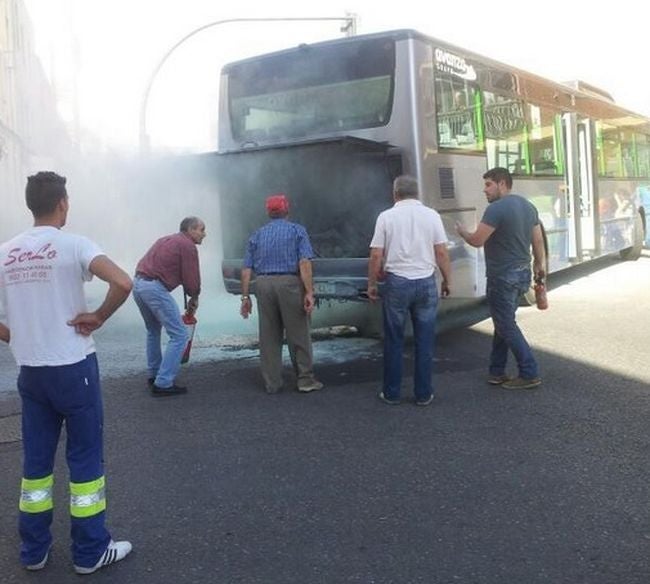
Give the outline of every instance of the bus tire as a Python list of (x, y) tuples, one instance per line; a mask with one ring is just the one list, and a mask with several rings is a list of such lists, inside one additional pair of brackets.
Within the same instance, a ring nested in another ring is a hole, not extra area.
[(636, 213), (634, 224), (634, 243), (631, 247), (624, 249), (619, 252), (622, 260), (629, 261), (637, 261), (641, 256), (643, 248), (645, 236), (644, 235), (644, 228), (643, 219), (639, 211)]

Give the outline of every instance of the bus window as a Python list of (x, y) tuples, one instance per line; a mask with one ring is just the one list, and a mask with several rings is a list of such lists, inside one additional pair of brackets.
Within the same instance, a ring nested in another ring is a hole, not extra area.
[(521, 101), (504, 97), (487, 91), (483, 93), (484, 101), (484, 109), (485, 139), (488, 163), (488, 167), (503, 167), (515, 174), (530, 174), (530, 162), (526, 134), (526, 125), (524, 105)]
[(334, 132), (382, 126), (388, 123), (392, 108), (395, 55), (394, 42), (386, 39), (374, 39), (332, 46), (315, 50), (309, 46), (301, 47), (300, 51), (287, 52), (239, 62), (227, 69), (229, 93), (229, 109), (233, 138), (239, 142), (256, 141), (266, 138), (279, 139), (293, 139), (328, 132)]
[(479, 103), (479, 93), (468, 81), (447, 75), (439, 75), (435, 82), (438, 135), (438, 148), (449, 148), (475, 151), (483, 149), (477, 128), (477, 118)]
[(531, 173), (538, 175), (555, 175), (562, 174), (563, 170), (562, 163), (562, 153), (558, 150), (562, 140), (554, 133), (558, 126), (558, 114), (547, 108), (530, 104), (529, 107), (529, 148), (531, 164)]
[(620, 134), (618, 128), (607, 127), (604, 123), (598, 121), (596, 126), (598, 135), (597, 143), (599, 174), (602, 177), (619, 177), (623, 175), (622, 168), (622, 164)]
[(623, 177), (634, 177), (638, 175), (637, 171), (636, 148), (633, 131), (626, 130), (620, 131), (621, 149), (621, 169)]
[(635, 139), (637, 152), (638, 168), (638, 175), (641, 177), (650, 177), (650, 137), (644, 134), (635, 134)]

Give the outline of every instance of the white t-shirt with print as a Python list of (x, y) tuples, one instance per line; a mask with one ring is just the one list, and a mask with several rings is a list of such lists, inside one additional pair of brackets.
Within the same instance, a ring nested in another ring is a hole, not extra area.
[(0, 297), (10, 331), (10, 347), (19, 366), (58, 366), (79, 362), (95, 351), (93, 337), (80, 335), (67, 322), (80, 313), (88, 311), (83, 288), (84, 282), (93, 279), (88, 267), (92, 260), (103, 252), (96, 244), (84, 237), (67, 233), (51, 226), (38, 226), (28, 230), (0, 246)]
[(448, 241), (440, 215), (417, 199), (404, 199), (395, 203), (393, 207), (383, 212), (378, 216), (373, 237), (370, 244), (370, 248), (382, 248), (384, 252), (384, 271), (409, 279), (420, 279), (430, 277), (436, 269), (434, 246)]

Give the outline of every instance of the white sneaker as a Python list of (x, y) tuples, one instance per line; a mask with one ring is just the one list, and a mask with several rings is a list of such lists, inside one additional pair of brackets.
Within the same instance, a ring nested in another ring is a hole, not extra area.
[(124, 559), (132, 550), (132, 546), (130, 542), (126, 541), (121, 541), (115, 542), (111, 540), (107, 548), (95, 566), (87, 568), (87, 567), (74, 566), (75, 572), (78, 574), (91, 574), (101, 568)]
[(35, 564), (25, 565), (25, 569), (29, 571), (37, 571), (43, 569), (47, 563), (49, 556), (49, 548), (43, 559), (39, 562)]

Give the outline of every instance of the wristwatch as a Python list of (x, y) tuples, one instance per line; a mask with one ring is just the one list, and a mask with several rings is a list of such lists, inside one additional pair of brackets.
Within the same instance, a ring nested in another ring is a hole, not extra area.
[(242, 301), (249, 300), (250, 298), (250, 296), (248, 295), (242, 295), (241, 298)]

